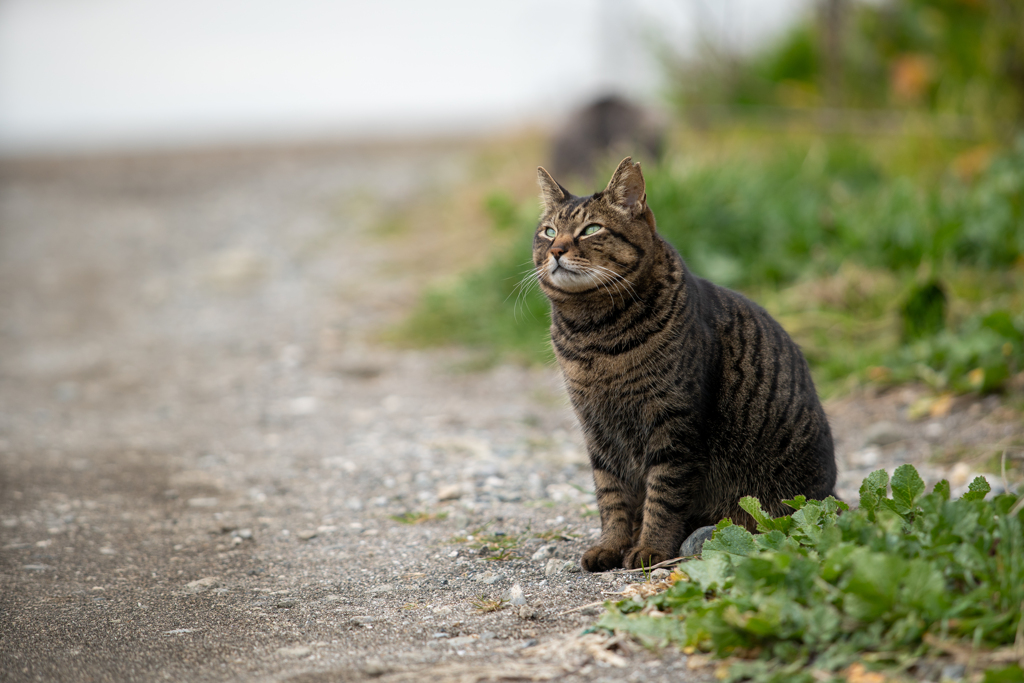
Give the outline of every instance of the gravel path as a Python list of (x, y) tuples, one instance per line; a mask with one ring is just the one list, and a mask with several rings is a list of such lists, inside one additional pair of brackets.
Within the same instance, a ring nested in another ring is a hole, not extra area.
[[(638, 575), (579, 573), (578, 556), (598, 531), (589, 469), (555, 369), (504, 366), (470, 373), (464, 351), (404, 352), (374, 343), (373, 333), (399, 316), (422, 282), (423, 272), (395, 272), (395, 255), (415, 253), (417, 244), (373, 234), (387, 208), (460, 183), (475, 156), (465, 147), (183, 155), (146, 159), (7, 163), (0, 171), (0, 680), (272, 680), (276, 681), (421, 680), (697, 680), (714, 676), (679, 652), (652, 653), (601, 634), (581, 635), (599, 614), (595, 605)], [(856, 482), (871, 469), (930, 458), (939, 445), (1011, 444), (1021, 433), (1019, 413), (998, 403), (960, 402), (931, 420), (908, 423), (902, 415), (921, 394), (910, 388), (877, 397), (860, 394), (829, 405), (844, 471), (841, 493), (855, 500)], [(928, 478), (969, 476), (971, 468), (950, 462), (927, 469)]]

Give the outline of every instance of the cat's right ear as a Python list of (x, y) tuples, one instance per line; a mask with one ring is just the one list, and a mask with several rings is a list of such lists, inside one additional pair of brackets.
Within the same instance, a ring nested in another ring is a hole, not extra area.
[(538, 183), (541, 191), (540, 198), (545, 211), (551, 210), (571, 197), (570, 193), (558, 183), (553, 178), (543, 167), (538, 167)]

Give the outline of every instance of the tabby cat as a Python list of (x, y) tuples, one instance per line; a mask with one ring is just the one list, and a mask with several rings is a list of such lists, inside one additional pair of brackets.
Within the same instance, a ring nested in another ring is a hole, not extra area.
[(757, 496), (768, 513), (779, 515), (792, 511), (780, 501), (801, 494), (816, 500), (833, 494), (836, 472), (831, 432), (802, 353), (780, 325), (760, 307), (738, 294), (692, 275), (675, 249), (658, 234), (639, 165), (625, 158), (604, 190), (588, 197), (574, 197), (542, 168), (537, 169), (544, 211), (534, 238), (533, 256), (538, 284), (551, 302), (551, 337), (571, 401), (580, 421), (593, 471), (602, 527), (600, 540), (581, 557), (585, 571), (602, 571), (621, 566), (636, 568), (674, 558), (687, 533), (726, 517), (753, 530), (754, 520), (737, 505), (743, 495)]

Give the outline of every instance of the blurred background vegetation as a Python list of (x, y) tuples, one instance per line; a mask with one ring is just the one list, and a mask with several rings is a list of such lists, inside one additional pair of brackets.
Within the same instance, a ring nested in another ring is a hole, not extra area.
[[(684, 59), (670, 46), (660, 46), (664, 67), (670, 75), (668, 143), (661, 160), (643, 159), (649, 199), (662, 235), (675, 244), (694, 273), (748, 294), (776, 315), (807, 353), (822, 394), (833, 395), (867, 384), (923, 382), (935, 391), (915, 410), (937, 412), (958, 392), (1009, 392), (1019, 402), (1024, 378), (1024, 5), (1009, 0), (892, 0), (885, 2), (820, 1), (804, 21), (761, 50), (731, 51), (712, 41)], [(458, 276), (428, 289), (413, 314), (392, 335), (414, 345), (462, 344), (480, 349), (482, 361), (548, 362), (552, 358), (547, 341), (547, 303), (531, 284), (530, 244), (538, 213), (536, 197), (519, 179), (515, 188), (495, 189), (482, 202), (491, 226), (494, 255)], [(578, 195), (600, 190), (623, 149), (609, 152), (590, 178), (575, 178), (568, 186)]]

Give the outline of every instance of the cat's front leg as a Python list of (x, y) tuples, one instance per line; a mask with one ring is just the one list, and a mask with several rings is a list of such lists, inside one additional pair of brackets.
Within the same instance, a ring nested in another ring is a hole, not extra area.
[(594, 474), (597, 501), (602, 523), (602, 532), (598, 543), (586, 551), (581, 560), (581, 567), (588, 572), (604, 571), (622, 566), (623, 558), (633, 544), (633, 532), (641, 503), (635, 493), (622, 479), (607, 471), (595, 467)]
[(639, 569), (675, 558), (688, 530), (687, 521), (696, 483), (695, 473), (683, 462), (655, 464), (649, 471), (646, 482), (646, 494), (643, 506), (643, 518), (639, 541), (623, 558), (623, 566), (628, 569)]

